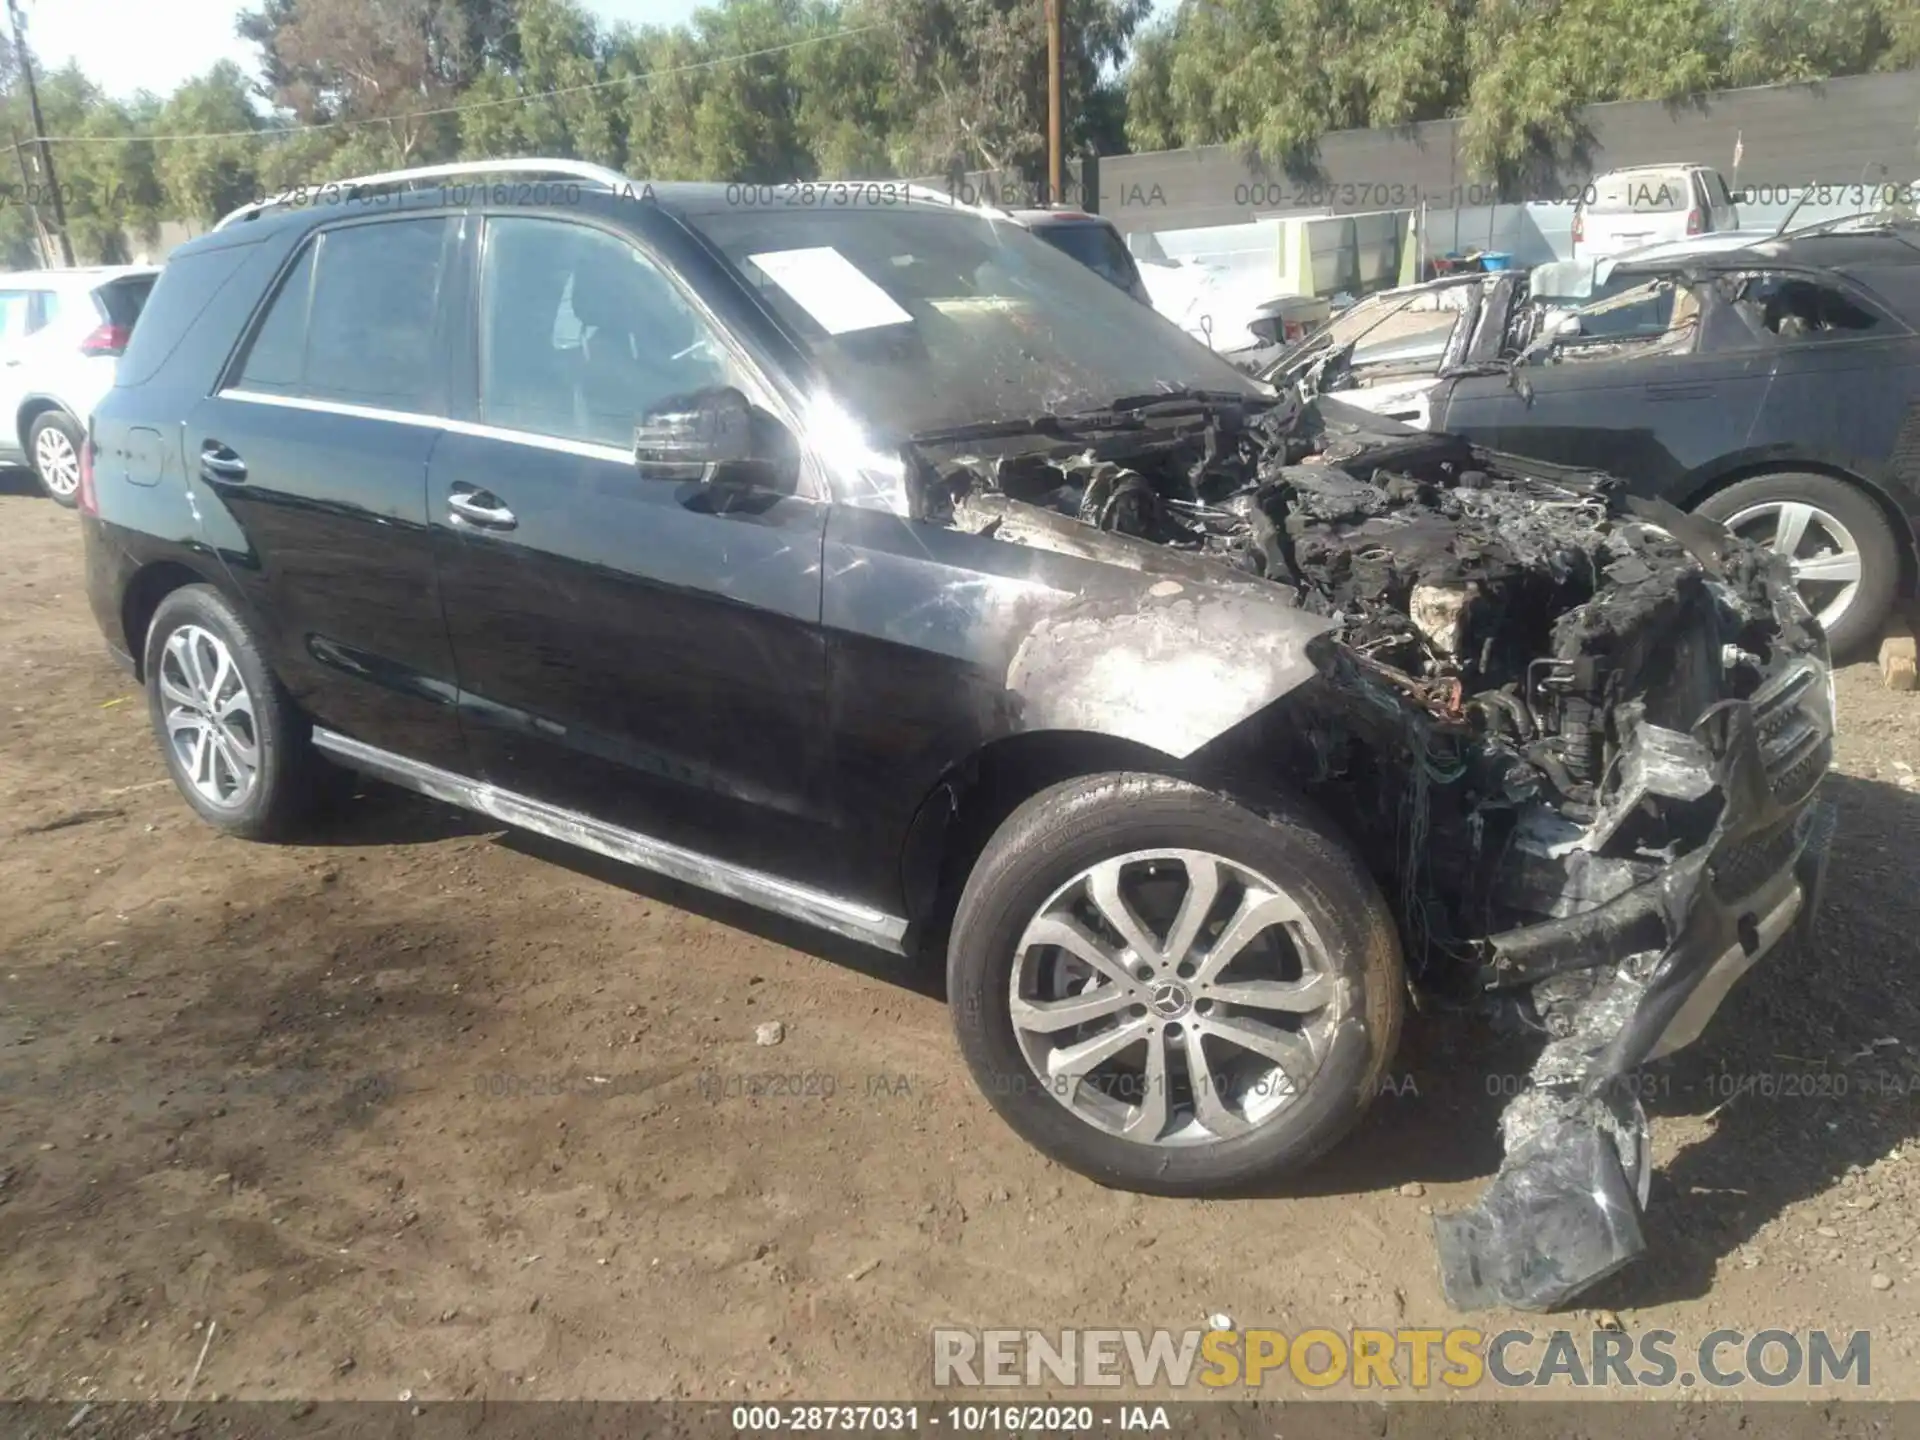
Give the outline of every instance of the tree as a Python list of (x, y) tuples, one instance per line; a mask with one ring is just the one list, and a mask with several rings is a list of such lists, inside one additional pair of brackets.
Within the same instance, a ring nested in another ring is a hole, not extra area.
[(1578, 112), (1583, 105), (1610, 100), (1676, 100), (1710, 89), (1720, 74), (1721, 18), (1705, 0), (1485, 0), (1468, 28), (1468, 64), (1471, 76), (1461, 138), (1462, 153), (1473, 173), (1509, 183), (1530, 165), (1550, 164), (1577, 149), (1581, 140)]
[[(872, 16), (888, 27), (898, 79), (895, 156), (908, 170), (923, 173), (977, 169), (1017, 171), (1037, 180), (1045, 171), (1047, 110), (1046, 25), (1045, 8), (1034, 0), (868, 0), (847, 9), (848, 18)], [(1150, 10), (1150, 0), (1057, 0), (1065, 6), (1062, 29), (1070, 49), (1063, 59), (1063, 107), (1069, 122), (1064, 140), (1070, 151), (1084, 151), (1104, 142), (1111, 149), (1123, 140), (1112, 72), (1126, 58), (1129, 41)]]
[(453, 150), (458, 126), (450, 115), (431, 113), (450, 109), (492, 58), (502, 57), (514, 8), (508, 0), (267, 0), (262, 9), (241, 15), (237, 32), (260, 45), (269, 98), (303, 124), (347, 122), (355, 130), (374, 120), (387, 132), (383, 147), (404, 165), (439, 158)]
[(155, 142), (158, 172), (174, 214), (206, 224), (254, 198), (260, 187), (261, 121), (249, 102), (249, 83), (235, 64), (223, 60), (202, 76), (183, 83), (160, 109), (154, 119), (155, 132), (163, 136), (208, 136), (203, 139), (168, 139)]
[[(618, 55), (590, 18), (573, 0), (522, 0), (505, 43), (460, 100), (459, 131), (461, 153), (472, 158), (527, 153), (572, 157), (618, 166), (625, 153), (624, 98), (617, 87), (589, 89), (632, 73), (626, 55)], [(562, 92), (543, 99), (526, 99), (549, 92)]]

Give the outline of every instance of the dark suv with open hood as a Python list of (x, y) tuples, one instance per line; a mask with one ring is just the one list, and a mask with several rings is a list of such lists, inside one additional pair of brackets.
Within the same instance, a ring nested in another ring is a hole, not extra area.
[(566, 161), (380, 176), (241, 212), (174, 254), (93, 425), (82, 492), (91, 600), (109, 641), (146, 685), (154, 730), (182, 795), (208, 822), (248, 838), (288, 834), (341, 765), (896, 952), (943, 945), (959, 1044), (992, 1105), (1032, 1144), (1103, 1182), (1170, 1194), (1212, 1194), (1301, 1167), (1341, 1138), (1382, 1083), (1409, 988), (1524, 1012), (1550, 1037), (1530, 1086), (1505, 1115), (1506, 1166), (1481, 1206), (1438, 1222), (1448, 1292), (1461, 1303), (1555, 1304), (1636, 1252), (1649, 1168), (1645, 1121), (1623, 1076), (1697, 1034), (1732, 981), (1813, 909), (1828, 813), (1814, 800), (1833, 730), (1825, 647), (1780, 558), (1587, 471), (1519, 461), (1338, 405), (1282, 402), (1016, 223), (905, 187), (860, 185), (813, 208), (750, 209), (722, 186), (648, 186)]

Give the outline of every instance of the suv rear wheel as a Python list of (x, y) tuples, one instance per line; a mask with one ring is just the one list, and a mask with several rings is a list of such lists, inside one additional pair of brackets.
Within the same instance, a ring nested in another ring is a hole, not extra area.
[(1399, 1033), (1403, 985), (1396, 932), (1384, 899), (1346, 844), (1296, 806), (1263, 816), (1200, 787), (1156, 775), (1116, 773), (1071, 780), (1032, 797), (998, 829), (967, 882), (954, 921), (948, 957), (949, 993), (961, 1049), (989, 1101), (1023, 1137), (1057, 1161), (1104, 1183), (1161, 1194), (1189, 1195), (1237, 1189), (1304, 1167), (1345, 1134), (1375, 1094)]
[(1827, 633), (1831, 651), (1837, 658), (1875, 640), (1898, 588), (1900, 552), (1892, 530), (1878, 504), (1857, 486), (1821, 473), (1793, 472), (1760, 476), (1741, 481), (1708, 497), (1696, 509), (1741, 535), (1789, 557), (1800, 593)]
[(80, 476), (80, 453), (84, 438), (78, 423), (63, 411), (53, 410), (36, 417), (29, 428), (27, 440), (27, 454), (36, 478), (52, 499), (63, 506), (73, 508), (77, 505)]
[(211, 586), (193, 584), (171, 592), (159, 605), (146, 636), (144, 665), (151, 721), (171, 776), (184, 798), (210, 825), (247, 839), (281, 838), (294, 832), (309, 814), (317, 793), (321, 762), (311, 747), (310, 730), (266, 663), (255, 637), (230, 604)]

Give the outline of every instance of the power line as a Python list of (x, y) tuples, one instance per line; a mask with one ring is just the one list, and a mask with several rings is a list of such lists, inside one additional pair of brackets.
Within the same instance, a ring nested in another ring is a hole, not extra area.
[(527, 104), (696, 72), (791, 51), (822, 43), (849, 38), (884, 27), (882, 22), (873, 22), (766, 48), (633, 75), (584, 84), (398, 114), (219, 132), (153, 135), (136, 133), (122, 136), (45, 136), (44, 143), (78, 143), (184, 142), (238, 138), (270, 138), (367, 125), (385, 125), (516, 104)]

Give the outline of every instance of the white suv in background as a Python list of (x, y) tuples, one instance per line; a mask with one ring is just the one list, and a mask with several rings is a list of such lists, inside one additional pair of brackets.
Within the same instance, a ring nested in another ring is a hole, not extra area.
[(29, 271), (0, 274), (0, 463), (26, 464), (52, 499), (71, 509), (76, 503), (79, 480), (79, 455), (93, 405), (113, 386), (116, 365), (159, 271), (149, 265)]
[(1681, 162), (1623, 168), (1593, 177), (1575, 211), (1572, 232), (1572, 259), (1612, 257), (1652, 244), (1735, 230), (1739, 227), (1739, 211), (1721, 173), (1708, 167)]

